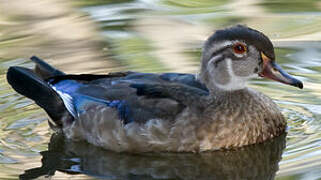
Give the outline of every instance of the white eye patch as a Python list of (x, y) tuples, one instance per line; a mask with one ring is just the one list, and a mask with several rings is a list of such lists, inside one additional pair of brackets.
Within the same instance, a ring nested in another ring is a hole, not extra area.
[(241, 54), (233, 52), (234, 55), (239, 58), (245, 57), (247, 54), (247, 52)]

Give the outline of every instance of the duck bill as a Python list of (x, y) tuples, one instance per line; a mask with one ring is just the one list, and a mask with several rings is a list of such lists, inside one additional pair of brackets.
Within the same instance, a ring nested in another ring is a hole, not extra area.
[(263, 69), (261, 73), (259, 73), (259, 76), (268, 78), (279, 82), (297, 87), (301, 89), (303, 88), (303, 83), (299, 80), (293, 77), (284, 71), (282, 68), (269, 58), (263, 53), (261, 51), (261, 55), (263, 62)]

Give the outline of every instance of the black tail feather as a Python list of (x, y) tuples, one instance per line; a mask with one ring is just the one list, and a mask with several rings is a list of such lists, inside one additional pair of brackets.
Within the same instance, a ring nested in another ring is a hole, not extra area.
[[(23, 67), (14, 66), (9, 68), (7, 74), (7, 79), (10, 85), (19, 93), (35, 101), (39, 106), (43, 108), (55, 123), (57, 127), (62, 127), (62, 119), (68, 120), (72, 120), (72, 117), (67, 110), (62, 100), (54, 90), (39, 76), (31, 70)], [(47, 64), (42, 61), (38, 61), (38, 59), (32, 58), (35, 59), (36, 63), (40, 64), (39, 67), (41, 67), (48, 72), (51, 72), (52, 74), (59, 73), (63, 73), (56, 70)], [(64, 119), (68, 117), (70, 119)]]
[(50, 77), (55, 76), (65, 75), (65, 73), (56, 69), (50, 65), (45, 62), (45, 61), (41, 59), (36, 56), (32, 56), (30, 59), (36, 64), (35, 71), (38, 75), (42, 77), (42, 79), (46, 79)]

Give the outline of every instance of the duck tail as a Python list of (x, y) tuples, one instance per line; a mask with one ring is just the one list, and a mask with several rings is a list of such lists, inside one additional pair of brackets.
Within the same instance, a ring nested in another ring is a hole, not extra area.
[(35, 101), (35, 103), (44, 109), (53, 121), (53, 122), (49, 121), (49, 124), (53, 127), (62, 128), (62, 121), (72, 121), (73, 117), (69, 113), (64, 105), (63, 100), (59, 96), (52, 88), (44, 79), (50, 76), (64, 75), (64, 73), (54, 68), (37, 57), (34, 56), (30, 59), (37, 64), (36, 67), (38, 70), (39, 74), (29, 69), (23, 67), (13, 66), (8, 69), (7, 76), (7, 80), (14, 90), (23, 95)]
[(35, 69), (36, 74), (37, 74), (43, 78), (41, 79), (46, 79), (50, 77), (62, 75), (65, 75), (65, 73), (53, 67), (47, 63), (43, 60), (39, 58), (36, 56), (32, 56), (30, 59), (36, 64)]

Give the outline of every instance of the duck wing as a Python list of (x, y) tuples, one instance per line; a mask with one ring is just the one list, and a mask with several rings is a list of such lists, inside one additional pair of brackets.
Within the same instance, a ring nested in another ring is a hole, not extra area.
[(206, 96), (208, 93), (202, 84), (195, 80), (195, 76), (191, 74), (167, 73), (163, 74), (141, 73), (131, 72), (120, 72), (104, 75), (89, 75), (84, 74), (80, 75), (61, 75), (52, 77), (47, 80), (53, 88), (62, 98), (69, 112), (75, 117), (84, 112), (89, 108), (105, 106), (106, 108), (110, 108), (117, 112), (119, 117), (125, 124), (133, 122), (143, 123), (150, 119), (161, 118), (161, 119), (174, 120), (176, 115), (180, 113), (185, 107), (190, 105), (201, 96)]
[(19, 66), (10, 67), (7, 73), (7, 79), (10, 85), (19, 93), (33, 100), (46, 111), (53, 121), (49, 123), (56, 127), (62, 128), (64, 122), (72, 122), (81, 114), (85, 113), (90, 109), (101, 107), (108, 109), (113, 113), (118, 114), (118, 119), (120, 119), (125, 123), (133, 122), (143, 123), (150, 119), (162, 119), (173, 120), (182, 110), (188, 106), (193, 106), (193, 101), (208, 94), (206, 87), (197, 80), (193, 74), (167, 73), (160, 74), (129, 72), (119, 72), (99, 75), (91, 74), (78, 74), (80, 75), (67, 74), (51, 66), (41, 59), (34, 56), (30, 59), (37, 64), (35, 71)]

